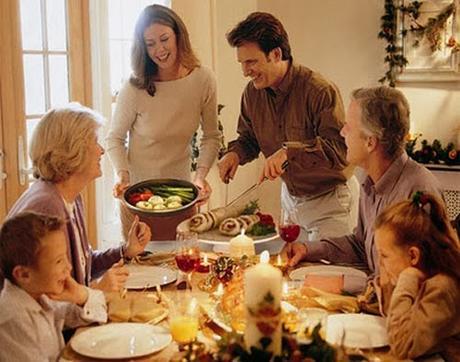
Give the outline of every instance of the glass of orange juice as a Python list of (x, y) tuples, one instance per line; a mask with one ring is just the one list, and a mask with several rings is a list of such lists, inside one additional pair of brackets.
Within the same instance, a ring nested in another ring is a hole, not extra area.
[(170, 309), (170, 315), (169, 320), (170, 332), (174, 341), (179, 344), (179, 346), (193, 342), (196, 338), (199, 326), (198, 317), (198, 304), (196, 298), (194, 298), (190, 292), (185, 290), (186, 291), (177, 291), (174, 296), (172, 306)]

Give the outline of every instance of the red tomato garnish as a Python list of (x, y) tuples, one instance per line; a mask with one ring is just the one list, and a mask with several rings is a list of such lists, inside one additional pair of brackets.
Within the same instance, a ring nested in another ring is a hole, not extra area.
[(135, 206), (137, 202), (141, 201), (141, 195), (138, 193), (134, 193), (128, 196), (128, 202), (133, 205)]
[(139, 195), (141, 201), (148, 201), (152, 195), (151, 193), (142, 193), (141, 195), (140, 193), (140, 197)]
[(269, 214), (263, 214), (259, 212), (255, 215), (259, 216), (261, 224), (267, 226), (272, 226), (276, 225), (274, 223), (273, 217)]

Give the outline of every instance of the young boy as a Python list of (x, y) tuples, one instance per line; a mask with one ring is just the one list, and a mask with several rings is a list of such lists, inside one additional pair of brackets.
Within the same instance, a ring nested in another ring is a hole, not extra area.
[(67, 257), (66, 239), (62, 230), (63, 222), (57, 218), (29, 212), (24, 212), (6, 221), (0, 229), (0, 272), (5, 279), (4, 287), (0, 295), (0, 361), (45, 361), (56, 360), (64, 346), (62, 331), (64, 326), (72, 328), (93, 322), (106, 322), (107, 316), (105, 299), (102, 292), (93, 290), (79, 284), (70, 276), (71, 267)]

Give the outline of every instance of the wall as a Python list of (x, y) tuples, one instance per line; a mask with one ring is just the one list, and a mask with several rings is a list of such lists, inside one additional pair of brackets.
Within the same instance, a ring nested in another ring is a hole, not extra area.
[[(380, 25), (380, 17), (383, 12), (383, 0), (348, 0), (344, 1), (330, 0), (290, 0), (286, 3), (278, 0), (258, 0), (258, 10), (272, 12), (284, 23), (290, 36), (291, 45), (297, 61), (321, 72), (339, 86), (346, 105), (348, 101), (350, 92), (355, 88), (370, 85), (375, 85), (384, 72), (384, 42), (377, 38)], [(458, 82), (430, 83), (399, 83), (398, 88), (404, 92), (411, 106), (411, 133), (423, 133), (423, 138), (431, 139), (438, 138), (444, 143), (455, 141), (460, 148), (460, 114), (460, 78)]]
[[(272, 13), (282, 21), (288, 32), (295, 60), (321, 73), (337, 84), (347, 106), (350, 92), (357, 87), (377, 85), (379, 79), (385, 71), (383, 60), (385, 56), (383, 41), (377, 38), (383, 7), (383, 0), (250, 0), (172, 0), (173, 8), (180, 12), (189, 28), (193, 43), (200, 52), (200, 56), (211, 57), (218, 81), (219, 101), (226, 105), (222, 117), (227, 141), (234, 139), (240, 96), (246, 82), (236, 61), (235, 51), (229, 47), (225, 39), (225, 33), (252, 11), (266, 11)], [(445, 142), (457, 140), (460, 123), (460, 81), (449, 83), (432, 83), (402, 84), (397, 86), (406, 94), (412, 109), (411, 132), (422, 132), (424, 138), (438, 138)], [(215, 194), (214, 204), (222, 204), (226, 191), (231, 195), (237, 194), (244, 187), (254, 182), (255, 173), (260, 172), (262, 161), (243, 167), (239, 172), (238, 178), (227, 189), (216, 181), (214, 184)], [(277, 195), (278, 183), (265, 185), (264, 195), (272, 195), (263, 201), (269, 209), (279, 207)], [(215, 18), (210, 23), (206, 17), (208, 13)]]
[[(257, 10), (257, 1), (205, 0), (172, 0), (172, 7), (182, 17), (188, 28), (192, 44), (203, 64), (212, 67), (216, 73), (217, 80), (218, 102), (225, 105), (221, 115), (221, 119), (224, 129), (224, 136), (226, 143), (236, 138), (236, 127), (239, 111), (240, 98), (247, 81), (243, 76), (239, 65), (236, 60), (236, 51), (230, 47), (225, 39), (225, 33), (248, 14)], [(217, 166), (212, 169), (208, 178), (213, 188), (213, 194), (209, 204), (210, 208), (221, 206), (227, 203), (257, 181), (263, 161), (258, 160), (247, 165), (240, 167), (234, 180), (228, 186), (219, 181)], [(257, 192), (254, 197), (258, 198), (262, 208), (270, 212), (276, 212), (279, 208), (279, 182), (267, 182)], [(210, 21), (205, 17), (210, 14), (214, 18)], [(262, 195), (276, 195), (268, 197), (262, 197)]]
[(382, 63), (384, 52), (380, 43), (377, 39), (382, 0), (348, 0), (344, 1), (330, 0), (288, 0), (288, 6), (283, 2), (275, 0), (259, 0), (259, 7), (261, 11), (271, 12), (283, 22), (290, 37), (291, 47), (296, 61), (318, 71), (338, 85), (346, 105), (348, 101), (348, 94), (356, 87), (375, 84), (384, 70)]

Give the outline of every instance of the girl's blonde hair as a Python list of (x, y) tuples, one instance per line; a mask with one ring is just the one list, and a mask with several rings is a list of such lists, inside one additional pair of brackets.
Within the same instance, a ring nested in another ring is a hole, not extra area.
[(421, 259), (417, 267), (430, 276), (439, 273), (444, 273), (453, 277), (460, 281), (460, 244), (456, 233), (450, 224), (443, 203), (433, 195), (428, 193), (419, 192), (414, 193), (412, 199), (400, 202), (391, 206), (382, 212), (377, 218), (375, 224), (375, 228), (388, 228), (395, 234), (395, 243), (400, 246), (415, 246), (419, 248), (421, 252)]
[(29, 152), (32, 163), (34, 177), (55, 183), (61, 182), (66, 180), (73, 174), (80, 171), (86, 160), (88, 146), (95, 136), (98, 129), (103, 120), (99, 114), (88, 108), (82, 106), (76, 103), (74, 103), (64, 108), (56, 108), (49, 111), (42, 117), (35, 129), (32, 137)]

